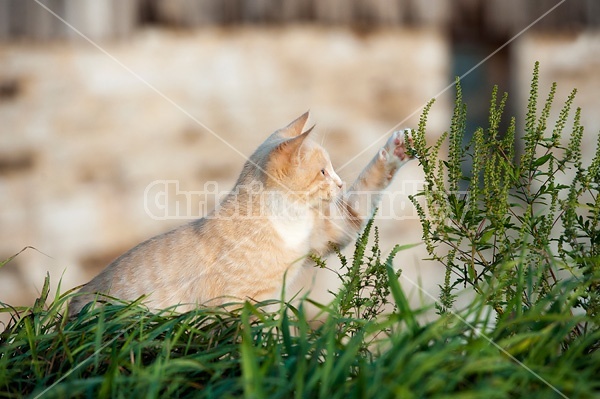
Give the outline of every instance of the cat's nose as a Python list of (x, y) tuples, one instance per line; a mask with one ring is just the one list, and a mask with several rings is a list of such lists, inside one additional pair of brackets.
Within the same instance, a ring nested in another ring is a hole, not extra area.
[(339, 176), (334, 172), (331, 176), (335, 183), (338, 187), (338, 188), (342, 188), (343, 184), (343, 182)]

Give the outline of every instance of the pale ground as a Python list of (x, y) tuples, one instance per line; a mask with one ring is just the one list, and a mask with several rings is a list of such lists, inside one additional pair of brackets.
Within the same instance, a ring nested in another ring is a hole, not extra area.
[[(116, 256), (142, 240), (186, 222), (182, 220), (153, 220), (144, 209), (144, 191), (155, 180), (178, 180), (180, 190), (201, 191), (206, 181), (217, 181), (221, 191), (230, 189), (245, 159), (267, 135), (310, 108), (311, 118), (341, 177), (349, 183), (381, 145), (393, 127), (416, 127), (421, 107), (451, 82), (448, 69), (449, 51), (446, 40), (436, 32), (391, 30), (360, 37), (347, 30), (298, 27), (269, 29), (205, 30), (189, 33), (146, 30), (123, 42), (100, 44), (110, 56), (87, 43), (12, 44), (0, 46), (0, 81), (16, 81), (19, 92), (14, 99), (0, 99), (0, 259), (4, 259), (30, 244), (45, 254), (30, 250), (0, 269), (0, 301), (14, 305), (32, 304), (48, 272), (54, 289), (62, 278), (62, 292), (85, 282)], [(598, 54), (585, 49), (598, 44), (598, 36), (554, 41), (523, 39), (514, 45), (522, 78), (528, 80), (533, 60), (544, 58), (541, 75), (561, 80), (561, 88), (579, 87), (584, 99), (584, 119), (593, 135), (598, 129)], [(379, 217), (383, 252), (395, 245), (419, 242), (421, 231), (408, 198), (422, 178), (416, 161), (402, 169), (391, 189), (398, 218)], [(394, 265), (404, 271), (403, 285), (411, 292), (413, 303), (432, 302), (409, 282), (418, 282), (435, 297), (444, 272), (440, 266), (426, 261), (423, 247), (400, 253)], [(432, 111), (428, 131), (433, 141), (448, 125), (452, 97), (450, 91), (438, 100)], [(307, 271), (304, 282), (321, 301), (337, 281), (331, 272)], [(561, 65), (551, 55), (556, 45), (569, 56)], [(578, 68), (577, 57), (587, 57), (592, 67)], [(344, 167), (340, 167), (364, 150), (363, 154)]]

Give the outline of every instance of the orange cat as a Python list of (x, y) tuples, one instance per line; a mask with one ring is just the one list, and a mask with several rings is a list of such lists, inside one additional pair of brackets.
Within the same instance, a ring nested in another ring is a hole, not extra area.
[(70, 302), (69, 314), (77, 314), (87, 302), (104, 299), (99, 293), (131, 301), (146, 295), (145, 303), (151, 308), (158, 309), (179, 305), (176, 310), (185, 311), (201, 305), (217, 305), (237, 300), (262, 300), (280, 296), (284, 281), (292, 282), (306, 262), (310, 253), (325, 255), (332, 251), (332, 245), (343, 247), (355, 239), (376, 207), (382, 190), (388, 186), (397, 170), (412, 157), (407, 154), (402, 131), (393, 134), (348, 190), (342, 191), (342, 181), (333, 169), (327, 151), (310, 138), (310, 130), (302, 132), (308, 117), (306, 113), (285, 127), (276, 131), (261, 144), (244, 166), (233, 192), (223, 200), (217, 209), (205, 217), (143, 242), (115, 260), (81, 289), (80, 294)]

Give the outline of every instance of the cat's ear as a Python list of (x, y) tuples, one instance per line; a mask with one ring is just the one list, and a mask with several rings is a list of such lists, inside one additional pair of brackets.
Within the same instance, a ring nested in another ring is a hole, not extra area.
[(302, 130), (304, 127), (309, 116), (309, 110), (283, 128), (279, 130), (279, 135), (284, 138), (291, 138), (296, 137), (302, 134)]
[(291, 157), (295, 154), (298, 154), (302, 145), (311, 133), (315, 126), (315, 125), (309, 128), (309, 129), (297, 136), (284, 141), (277, 146), (276, 153)]

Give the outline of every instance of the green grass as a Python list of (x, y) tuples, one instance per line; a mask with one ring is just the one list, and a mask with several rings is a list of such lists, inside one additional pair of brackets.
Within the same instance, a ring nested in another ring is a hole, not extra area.
[[(135, 302), (85, 308), (75, 319), (62, 317), (72, 292), (60, 295), (50, 302), (47, 278), (40, 298), (30, 308), (16, 308), (2, 304), (0, 311), (13, 316), (0, 337), (0, 398), (137, 397), (292, 398), (600, 398), (600, 138), (596, 155), (588, 167), (583, 166), (580, 149), (583, 128), (579, 124), (581, 110), (577, 109), (569, 144), (564, 148), (558, 139), (565, 128), (574, 93), (568, 98), (554, 127), (546, 134), (548, 117), (555, 89), (553, 85), (539, 118), (536, 111), (538, 70), (536, 65), (523, 140), (525, 150), (519, 163), (513, 162), (516, 136), (514, 119), (504, 133), (498, 130), (506, 95), (498, 105), (493, 91), (489, 129), (477, 129), (470, 147), (461, 148), (467, 114), (458, 89), (456, 108), (448, 135), (450, 154), (448, 160), (437, 159), (442, 140), (428, 148), (425, 138), (427, 107), (415, 136), (415, 149), (426, 175), (426, 188), (413, 199), (422, 220), (425, 246), (445, 277), (433, 322), (419, 316), (430, 309), (410, 307), (401, 284), (401, 272), (392, 268), (393, 259), (409, 246), (396, 246), (388, 256), (381, 256), (378, 231), (370, 222), (356, 243), (352, 260), (339, 253), (341, 287), (330, 304), (320, 304), (303, 297), (296, 302), (240, 303), (224, 308), (200, 308), (182, 315), (165, 310), (154, 314)], [(469, 285), (476, 295), (464, 309), (456, 309), (458, 289)], [(554, 178), (571, 167), (577, 174), (571, 185), (561, 184)], [(461, 165), (470, 156), (473, 166), (472, 177), (462, 176)], [(307, 317), (307, 306), (316, 306), (320, 312), (316, 321)], [(461, 181), (469, 183), (468, 196), (456, 195)], [(327, 267), (325, 260), (314, 257), (317, 267)], [(421, 206), (417, 199), (424, 198), (427, 206)]]
[[(458, 397), (462, 398), (555, 397), (588, 398), (600, 394), (600, 355), (596, 349), (600, 338), (600, 331), (596, 330), (573, 334), (574, 328), (586, 322), (589, 316), (570, 314), (574, 299), (562, 293), (569, 292), (576, 281), (564, 280), (535, 305), (518, 316), (495, 320), (492, 309), (479, 297), (464, 310), (445, 314), (432, 322), (420, 322), (418, 316), (424, 309), (411, 309), (389, 258), (381, 261), (375, 251), (364, 251), (368, 229), (356, 246), (355, 256), (361, 256), (363, 266), (344, 275), (345, 283), (331, 305), (321, 305), (321, 322), (311, 323), (304, 312), (309, 300), (300, 300), (297, 307), (283, 302), (277, 311), (264, 311), (265, 304), (244, 303), (231, 310), (201, 308), (185, 314), (152, 313), (137, 304), (109, 305), (85, 310), (71, 321), (61, 316), (68, 293), (47, 304), (47, 288), (33, 308), (18, 310), (4, 307), (15, 317), (0, 337), (0, 397), (13, 398), (28, 396), (50, 398), (75, 397), (172, 397), (325, 398)], [(363, 313), (373, 317), (353, 316), (358, 308), (370, 307), (386, 294), (374, 295), (361, 284), (350, 287), (352, 272), (362, 281), (369, 281), (367, 274), (378, 273), (389, 289), (393, 313)], [(371, 298), (371, 303), (360, 299)]]

